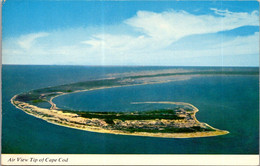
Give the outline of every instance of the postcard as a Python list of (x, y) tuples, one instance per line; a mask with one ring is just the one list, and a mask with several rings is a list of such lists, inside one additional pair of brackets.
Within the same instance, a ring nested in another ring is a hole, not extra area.
[(145, 1), (136, 1), (48, 0), (7, 0), (2, 2), (2, 110), (1, 165), (259, 165), (259, 2), (255, 1)]

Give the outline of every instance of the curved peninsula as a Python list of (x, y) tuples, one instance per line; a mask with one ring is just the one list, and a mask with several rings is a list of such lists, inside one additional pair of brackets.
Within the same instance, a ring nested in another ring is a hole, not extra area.
[(153, 102), (136, 102), (131, 104), (150, 104), (148, 103), (170, 104), (174, 107), (170, 109), (161, 109), (145, 111), (123, 112), (86, 112), (62, 109), (58, 108), (52, 100), (56, 97), (67, 94), (100, 89), (127, 86), (135, 86), (139, 85), (161, 83), (186, 79), (200, 75), (208, 76), (215, 75), (253, 75), (258, 74), (258, 72), (246, 71), (190, 71), (154, 72), (142, 74), (128, 75), (98, 80), (87, 81), (39, 89), (15, 95), (11, 100), (11, 103), (28, 114), (44, 120), (51, 123), (67, 127), (83, 130), (104, 133), (141, 136), (161, 137), (180, 138), (203, 137), (214, 136), (228, 134), (228, 131), (216, 129), (205, 123), (201, 123), (196, 119), (195, 115), (198, 110), (196, 107), (191, 104), (183, 102), (171, 102), (167, 101)]

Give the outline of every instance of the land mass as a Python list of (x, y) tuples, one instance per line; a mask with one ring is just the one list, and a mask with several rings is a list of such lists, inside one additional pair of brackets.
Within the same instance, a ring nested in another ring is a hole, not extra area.
[(189, 103), (164, 101), (156, 102), (137, 102), (132, 104), (156, 103), (163, 104), (171, 104), (173, 108), (146, 111), (122, 112), (96, 112), (68, 110), (58, 108), (52, 100), (56, 97), (67, 94), (100, 89), (127, 86), (135, 86), (139, 85), (161, 83), (181, 80), (200, 75), (208, 76), (213, 75), (258, 75), (258, 71), (220, 71), (216, 71), (176, 71), (164, 73), (156, 73), (133, 75), (114, 78), (114, 77), (105, 79), (88, 81), (56, 86), (34, 90), (15, 95), (11, 100), (11, 103), (28, 114), (44, 120), (51, 123), (67, 127), (90, 131), (104, 133), (128, 135), (160, 137), (185, 138), (214, 136), (228, 134), (228, 131), (216, 129), (205, 123), (201, 123), (196, 119), (195, 115), (198, 110), (196, 107)]

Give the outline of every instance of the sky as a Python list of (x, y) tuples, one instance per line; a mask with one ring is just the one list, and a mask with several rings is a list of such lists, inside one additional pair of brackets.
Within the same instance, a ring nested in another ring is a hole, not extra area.
[(8, 0), (3, 4), (2, 13), (2, 64), (44, 65), (88, 65), (151, 66), (259, 66), (259, 3), (255, 1), (80, 1), (22, 0)]

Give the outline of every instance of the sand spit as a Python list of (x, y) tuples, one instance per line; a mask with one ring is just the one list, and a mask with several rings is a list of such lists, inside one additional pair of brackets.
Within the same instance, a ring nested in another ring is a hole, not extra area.
[[(53, 101), (53, 99), (59, 96), (74, 93), (104, 89), (108, 88), (112, 88), (143, 85), (150, 84), (157, 84), (190, 79), (199, 76), (218, 76), (223, 75), (227, 76), (232, 75), (256, 75), (256, 72), (232, 71), (213, 71), (169, 71), (146, 73), (137, 74), (118, 78), (110, 78), (98, 80), (93, 80), (82, 82), (68, 84), (34, 90), (16, 95), (11, 99), (11, 103), (28, 114), (44, 120), (50, 123), (66, 127), (94, 132), (116, 134), (124, 135), (156, 137), (179, 138), (207, 137), (212, 136), (224, 135), (229, 133), (228, 131), (216, 129), (205, 123), (202, 123), (197, 120), (195, 114), (199, 111), (196, 107), (189, 103), (182, 102), (162, 101), (156, 102), (152, 101), (142, 102), (134, 102), (131, 104), (170, 104), (177, 105), (179, 108), (172, 110), (160, 110), (155, 113), (151, 111), (153, 113), (141, 113), (138, 111), (135, 113), (112, 113), (109, 115), (105, 113), (81, 112), (59, 109)], [(41, 108), (37, 106), (36, 102), (47, 102), (52, 106), (49, 108)]]
[[(194, 115), (198, 111), (196, 107), (188, 103), (176, 102), (159, 102), (157, 103), (174, 104), (187, 104), (192, 107), (196, 108), (192, 115), (194, 123), (200, 123), (200, 124), (211, 128), (216, 131), (193, 132), (187, 133), (163, 133), (157, 132), (159, 133), (141, 132), (129, 132), (122, 130), (114, 130), (103, 128), (108, 125), (104, 120), (96, 118), (87, 118), (81, 117), (77, 114), (73, 113), (65, 113), (62, 111), (54, 109), (39, 108), (39, 107), (23, 102), (15, 100), (17, 95), (11, 99), (11, 103), (28, 114), (44, 120), (50, 123), (66, 127), (94, 132), (125, 135), (140, 136), (156, 137), (175, 138), (184, 138), (203, 137), (216, 136), (230, 133), (227, 131), (215, 129), (207, 124), (198, 122)], [(180, 124), (185, 125), (190, 124), (181, 122)], [(133, 123), (140, 122), (135, 120)], [(151, 119), (150, 121), (145, 123), (151, 123)], [(152, 103), (151, 101), (146, 103)]]

